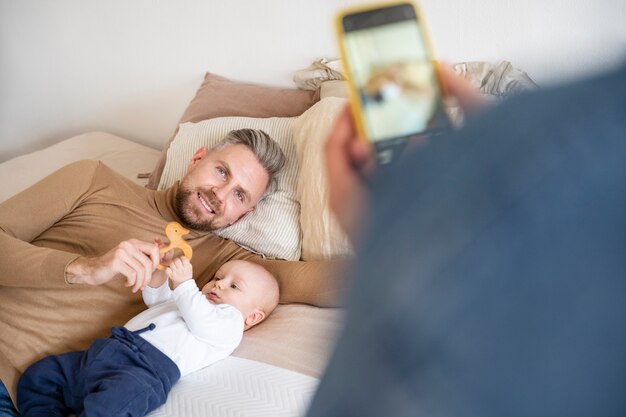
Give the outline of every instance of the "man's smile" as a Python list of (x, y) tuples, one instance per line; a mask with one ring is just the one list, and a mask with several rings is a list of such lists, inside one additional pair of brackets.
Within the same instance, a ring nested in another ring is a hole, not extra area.
[(197, 195), (200, 202), (203, 207), (211, 214), (215, 214), (215, 210), (212, 207), (207, 198), (206, 198), (199, 192), (198, 191)]

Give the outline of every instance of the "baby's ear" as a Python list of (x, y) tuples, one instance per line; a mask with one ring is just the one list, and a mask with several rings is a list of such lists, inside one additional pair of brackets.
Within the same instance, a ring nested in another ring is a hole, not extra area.
[(264, 312), (258, 309), (256, 309), (248, 315), (245, 319), (245, 325), (246, 329), (247, 329), (259, 323), (264, 320), (265, 316), (266, 316)]

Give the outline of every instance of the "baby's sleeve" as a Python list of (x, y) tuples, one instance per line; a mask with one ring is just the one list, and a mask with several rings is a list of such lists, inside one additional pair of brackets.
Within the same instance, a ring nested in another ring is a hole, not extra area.
[(194, 280), (188, 280), (179, 285), (173, 292), (173, 297), (176, 302), (179, 311), (193, 335), (204, 342), (214, 345), (239, 345), (244, 329), (244, 321), (241, 312), (232, 306), (224, 304), (215, 305), (208, 301), (198, 288)]
[(165, 302), (172, 298), (172, 291), (169, 286), (168, 280), (166, 280), (160, 287), (156, 288), (151, 287), (147, 285), (142, 291), (142, 296), (145, 304), (149, 307)]

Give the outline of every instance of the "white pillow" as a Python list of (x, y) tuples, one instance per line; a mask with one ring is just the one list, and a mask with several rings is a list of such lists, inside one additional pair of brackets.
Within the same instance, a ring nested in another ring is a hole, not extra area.
[(294, 141), (296, 146), (300, 171), (297, 187), (297, 196), (300, 203), (300, 225), (302, 232), (302, 260), (319, 260), (346, 256), (352, 253), (352, 246), (328, 206), (328, 190), (324, 151), (324, 147), (327, 137), (335, 122), (336, 118), (348, 102), (343, 98), (329, 97), (321, 100), (296, 119), (293, 127)]
[(230, 131), (245, 128), (259, 129), (264, 131), (279, 144), (286, 157), (285, 167), (278, 177), (276, 191), (270, 194), (260, 201), (255, 209), (233, 225), (213, 233), (231, 240), (248, 249), (268, 257), (290, 260), (299, 260), (300, 253), (299, 205), (296, 198), (296, 185), (298, 170), (295, 147), (292, 138), (292, 125), (295, 118), (269, 118), (223, 117), (210, 119), (196, 123), (180, 123), (179, 130), (169, 148), (165, 165), (158, 189), (167, 188), (183, 177), (194, 153), (203, 145), (209, 150)]

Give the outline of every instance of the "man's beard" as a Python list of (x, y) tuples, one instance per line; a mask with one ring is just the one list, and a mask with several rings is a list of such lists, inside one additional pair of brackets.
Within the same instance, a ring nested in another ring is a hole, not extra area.
[(181, 187), (177, 191), (175, 198), (175, 210), (183, 226), (196, 231), (207, 232), (213, 231), (220, 228), (215, 226), (213, 222), (215, 218), (205, 220), (202, 218), (203, 214), (197, 211), (193, 205), (192, 200), (198, 198), (197, 191), (189, 189), (185, 189)]

